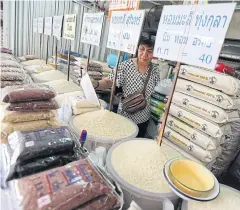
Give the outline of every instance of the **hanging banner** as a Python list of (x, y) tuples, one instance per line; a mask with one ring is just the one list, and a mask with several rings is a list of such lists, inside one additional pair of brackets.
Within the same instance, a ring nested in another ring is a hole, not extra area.
[(44, 29), (44, 18), (38, 18), (38, 25), (37, 23), (38, 27), (38, 33), (42, 34)]
[(60, 39), (62, 34), (63, 17), (64, 16), (54, 16), (53, 19), (53, 28), (52, 26), (53, 31), (52, 32), (53, 36), (54, 36), (58, 39)]
[(38, 32), (38, 19), (36, 18), (34, 19), (33, 20), (33, 32), (36, 33)]
[(51, 17), (45, 17), (44, 32), (45, 35), (50, 35), (51, 37), (52, 33), (52, 22), (53, 18)]
[(115, 11), (124, 11), (139, 10), (140, 4), (140, 0), (111, 0), (110, 4), (109, 5), (108, 19), (110, 20), (112, 15), (112, 12)]
[(158, 28), (154, 52), (154, 56), (160, 58), (173, 61), (177, 61), (191, 65), (193, 65), (210, 69), (215, 69), (215, 68), (219, 55), (223, 43), (236, 5), (236, 3), (226, 3), (224, 4), (216, 4), (194, 5), (164, 6)]
[(139, 10), (137, 11), (131, 11), (127, 12), (123, 11), (114, 11), (111, 18), (108, 37), (107, 47), (112, 49), (126, 52), (131, 54), (135, 54), (137, 49), (138, 44), (141, 32), (145, 14), (145, 10)]
[(81, 42), (99, 46), (100, 45), (102, 30), (103, 21), (104, 17), (104, 13), (103, 12), (101, 13), (84, 13), (83, 21), (82, 25), (81, 38)]
[(73, 40), (75, 39), (76, 22), (76, 14), (68, 14), (70, 15), (65, 15), (64, 18), (64, 23), (63, 34), (63, 38)]

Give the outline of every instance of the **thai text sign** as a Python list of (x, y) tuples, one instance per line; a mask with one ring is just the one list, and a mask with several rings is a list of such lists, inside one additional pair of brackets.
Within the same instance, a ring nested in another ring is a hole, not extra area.
[(45, 35), (50, 35), (51, 37), (52, 33), (52, 17), (45, 17), (44, 32)]
[(81, 37), (81, 42), (99, 46), (101, 38), (102, 28), (103, 21), (104, 17), (104, 13), (103, 12), (101, 13), (84, 13), (82, 28)]
[(137, 48), (140, 35), (142, 29), (142, 25), (144, 20), (145, 11), (143, 10), (139, 10), (137, 11), (131, 11), (127, 12), (123, 11), (114, 11), (111, 18), (108, 37), (107, 47), (113, 49), (123, 51), (131, 54), (135, 54)]
[(38, 25), (37, 23), (38, 29), (38, 33), (41, 33), (42, 35), (44, 28), (43, 29), (44, 25), (44, 18), (38, 18)]
[(164, 6), (159, 24), (154, 51), (154, 56), (168, 60), (177, 61), (188, 64), (211, 69), (215, 68), (223, 42), (236, 5), (235, 3), (226, 3), (224, 4), (192, 5), (168, 6)]
[(76, 14), (68, 14), (70, 15), (65, 15), (64, 18), (64, 23), (63, 38), (73, 40), (75, 39), (76, 22)]
[(36, 33), (38, 32), (38, 19), (36, 18), (34, 19), (33, 20), (33, 32)]
[(53, 19), (53, 36), (57, 37), (57, 39), (60, 39), (62, 31), (62, 26), (63, 16), (54, 16)]

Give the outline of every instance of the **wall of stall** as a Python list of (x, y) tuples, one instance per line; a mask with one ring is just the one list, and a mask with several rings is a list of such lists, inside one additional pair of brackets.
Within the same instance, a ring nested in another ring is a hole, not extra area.
[[(70, 14), (77, 14), (76, 39), (73, 41), (62, 39), (58, 42), (58, 50), (62, 48), (67, 49), (71, 43), (72, 51), (78, 52), (84, 55), (88, 55), (89, 45), (81, 43), (80, 42), (81, 31), (83, 14), (86, 12), (90, 12), (90, 9), (76, 3), (73, 3), (72, 0), (68, 0), (64, 1), (60, 0), (44, 0), (40, 1), (32, 0), (28, 0), (24, 1), (4, 1), (4, 10), (3, 14), (4, 28), (4, 46), (13, 49), (14, 55), (19, 56), (29, 54), (33, 54), (39, 56), (44, 59), (46, 58), (47, 50), (47, 42), (48, 36), (39, 34), (33, 33), (33, 18)], [(109, 22), (106, 17), (104, 22), (103, 29), (103, 38), (100, 47), (93, 47), (91, 53), (91, 58), (95, 60), (105, 61), (109, 51), (106, 47), (107, 37)], [(55, 55), (55, 51), (56, 39), (51, 36), (48, 43), (49, 57)]]

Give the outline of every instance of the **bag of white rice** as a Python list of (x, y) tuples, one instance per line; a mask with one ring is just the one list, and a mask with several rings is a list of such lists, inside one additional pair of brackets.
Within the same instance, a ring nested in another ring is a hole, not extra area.
[(44, 60), (36, 59), (34, 60), (30, 60), (22, 62), (20, 63), (24, 66), (28, 66), (35, 65), (43, 64), (41, 65), (46, 64), (46, 61)]
[(203, 162), (210, 162), (214, 160), (217, 156), (221, 154), (221, 147), (219, 147), (215, 150), (208, 151), (201, 148), (184, 137), (179, 134), (168, 127), (166, 127), (164, 132), (164, 136), (169, 140), (178, 146), (183, 149), (190, 154), (198, 159)]
[(72, 107), (73, 113), (75, 115), (79, 115), (84, 113), (96, 111), (100, 110), (100, 107), (90, 107), (80, 108)]
[(57, 70), (48, 70), (50, 71), (46, 71), (41, 73), (36, 74), (32, 74), (31, 76), (34, 82), (38, 83), (42, 83), (56, 80), (67, 79), (67, 76), (63, 73)]
[(205, 133), (213, 137), (214, 138), (220, 138), (224, 135), (227, 135), (230, 131), (231, 130), (229, 125), (228, 124), (224, 125), (220, 125), (213, 123), (198, 116), (184, 109), (179, 107), (174, 104), (171, 104), (171, 105), (169, 113), (175, 117), (179, 119)]
[(57, 94), (70, 93), (68, 92), (82, 91), (82, 88), (76, 84), (70, 81), (69, 81), (62, 79), (60, 80), (56, 80), (44, 83), (43, 84), (47, 85), (53, 88)]
[(15, 131), (27, 131), (39, 129), (44, 128), (60, 126), (61, 124), (60, 122), (54, 119), (50, 119), (52, 120), (41, 120), (25, 122), (13, 123), (2, 123), (1, 134), (1, 143), (8, 143), (8, 136)]
[(240, 81), (231, 76), (220, 73), (213, 71), (208, 70), (195, 67), (186, 65), (181, 65), (179, 75), (179, 77), (192, 81), (208, 86), (221, 91), (227, 94), (232, 95), (240, 95)]
[(71, 97), (80, 96), (84, 96), (84, 93), (81, 91), (73, 91), (75, 92), (71, 92), (57, 95), (55, 98), (55, 101), (58, 103), (59, 107), (60, 107), (62, 103), (64, 103), (65, 98), (67, 98), (71, 96)]
[(240, 203), (240, 191), (238, 191), (232, 188), (221, 184), (220, 187), (220, 193), (217, 198), (211, 201), (205, 202), (201, 202), (192, 200), (186, 201), (183, 202), (181, 210), (224, 210), (228, 209), (231, 210), (235, 210), (239, 209)]
[(226, 94), (219, 91), (197, 83), (182, 79), (179, 78), (177, 81), (176, 88), (177, 91), (194, 97), (199, 98), (202, 100), (210, 103), (220, 107), (224, 109), (240, 109), (240, 98), (237, 96), (229, 96)]
[(45, 65), (38, 64), (40, 65), (33, 65), (24, 67), (24, 68), (29, 74), (38, 73), (44, 72), (47, 71), (54, 70), (54, 68), (52, 66), (44, 64)]
[(177, 92), (175, 92), (173, 96), (172, 102), (178, 105), (179, 106), (186, 108), (185, 109), (193, 112), (216, 123), (225, 123), (240, 119), (240, 115), (239, 115), (238, 111), (226, 111), (221, 108), (190, 96)]
[(179, 133), (191, 141), (205, 150), (213, 150), (217, 148), (220, 144), (221, 143), (220, 140), (215, 139), (202, 133), (196, 129), (189, 125), (185, 123), (170, 115), (168, 115), (167, 122), (167, 126), (171, 128), (173, 130)]

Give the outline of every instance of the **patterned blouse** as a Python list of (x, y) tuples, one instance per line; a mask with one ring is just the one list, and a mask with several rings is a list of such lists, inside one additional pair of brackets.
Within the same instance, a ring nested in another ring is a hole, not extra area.
[[(148, 73), (148, 71), (144, 73), (140, 73), (137, 68), (133, 60), (131, 59), (130, 59), (126, 61), (119, 64), (119, 69), (118, 69), (116, 86), (121, 87), (122, 87), (123, 93), (123, 97), (126, 97), (130, 95), (143, 90), (145, 81), (147, 77)], [(155, 87), (158, 83), (160, 80), (160, 74), (156, 65), (153, 64), (153, 67), (151, 73), (146, 89), (146, 95), (147, 105), (144, 109), (137, 112), (133, 114), (130, 114), (122, 110), (122, 105), (121, 100), (118, 109), (118, 114), (120, 114), (132, 120), (137, 124), (143, 123), (149, 120), (151, 111), (150, 108), (150, 99)], [(114, 70), (113, 72), (109, 74), (108, 78), (113, 81), (114, 77)]]

